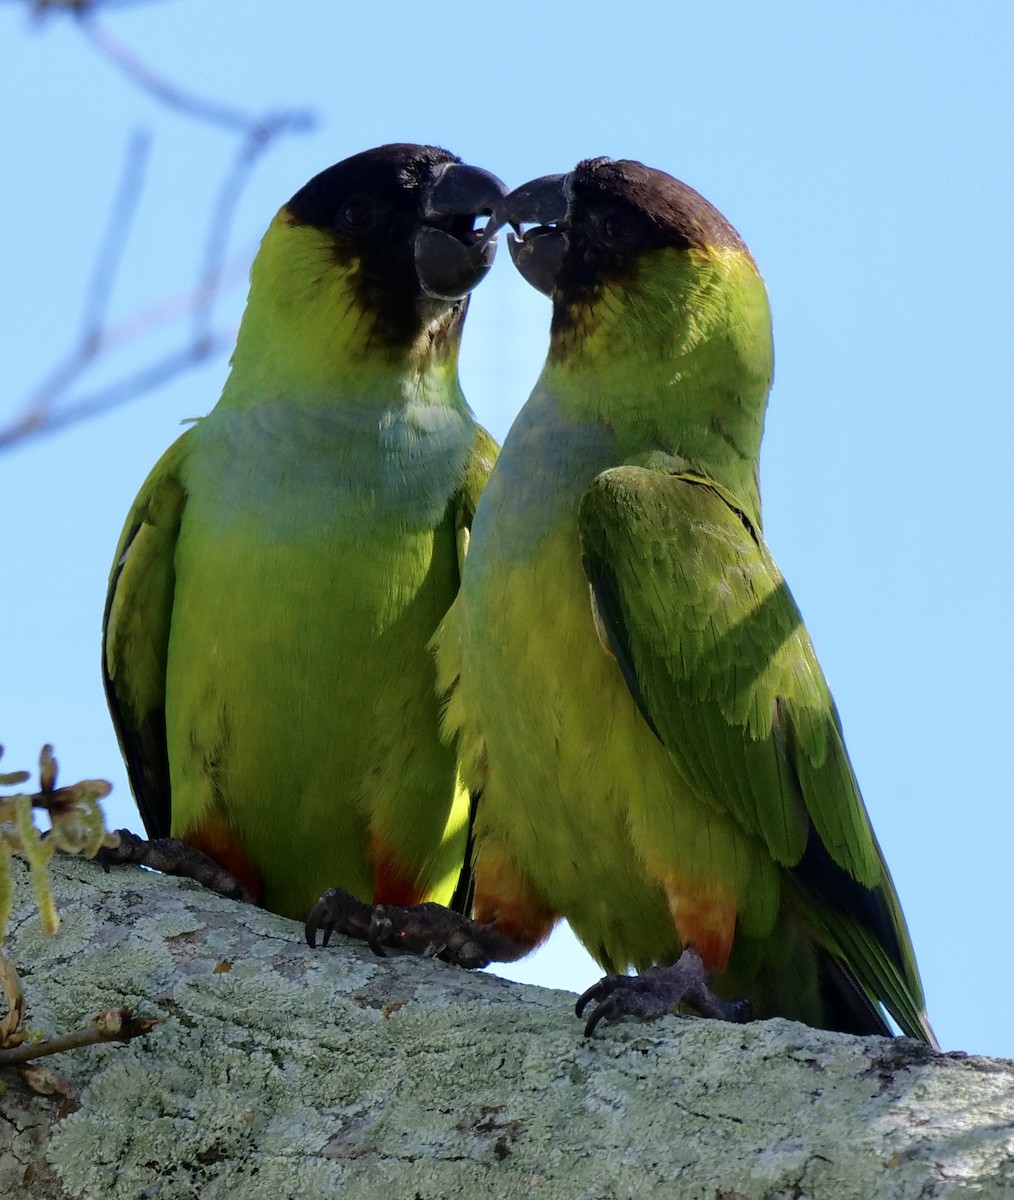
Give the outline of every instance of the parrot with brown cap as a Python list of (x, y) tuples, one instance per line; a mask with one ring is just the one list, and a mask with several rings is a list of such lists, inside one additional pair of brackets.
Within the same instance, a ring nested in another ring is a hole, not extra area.
[[(935, 1045), (905, 920), (846, 751), (839, 718), (800, 614), (763, 538), (757, 464), (774, 357), (766, 289), (750, 252), (729, 222), (693, 188), (640, 163), (599, 158), (519, 187), (498, 208), (497, 219), (516, 226), (511, 257), (526, 279), (553, 299), (551, 341), (544, 370), (507, 438), (477, 510), (464, 584), (437, 636), (440, 685), (449, 696), (445, 728), (457, 738), (466, 784), (481, 796), (474, 826), (474, 923), (449, 918), (443, 953), (469, 965), (519, 956), (541, 941), (561, 915), (609, 974), (578, 1000), (590, 1033), (601, 1018), (653, 1017), (683, 1005), (725, 1019), (778, 1016), (852, 1033), (888, 1034), (888, 1013), (906, 1034)], [(382, 944), (413, 919), (382, 912), (374, 918), (373, 941)]]

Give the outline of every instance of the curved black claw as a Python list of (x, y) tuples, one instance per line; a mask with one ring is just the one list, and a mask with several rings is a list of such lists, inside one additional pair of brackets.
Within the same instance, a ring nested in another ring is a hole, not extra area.
[[(317, 931), (323, 931), (323, 946), (327, 945), (332, 934), (336, 931), (348, 937), (366, 941), (375, 954), (384, 958), (390, 949), (430, 957), (444, 954), (449, 939), (463, 945), (463, 957), (469, 958), (461, 934), (454, 940), (454, 921), (466, 921), (435, 903), (404, 907), (368, 904), (360, 901), (342, 888), (332, 888), (322, 895), (311, 910), (305, 924), (306, 941), (315, 948)], [(462, 961), (460, 965), (472, 966), (472, 961)], [(457, 957), (451, 956), (448, 961), (459, 961)]]
[(126, 828), (113, 830), (114, 835), (119, 839), (117, 847), (100, 847), (95, 856), (95, 861), (99, 863), (105, 872), (109, 873), (112, 867), (117, 865), (140, 864), (143, 859), (149, 845), (147, 841)]
[(119, 839), (118, 847), (103, 847), (96, 855), (96, 859), (107, 873), (114, 865), (137, 864), (167, 874), (194, 880), (210, 890), (231, 899), (252, 903), (253, 897), (240, 879), (201, 851), (178, 838), (161, 838), (146, 840), (126, 829), (114, 830)]
[(318, 931), (323, 932), (322, 945), (327, 946), (333, 932), (337, 931), (343, 935), (361, 940), (368, 940), (375, 906), (362, 902), (342, 888), (332, 888), (323, 894), (311, 909), (304, 926), (306, 941), (311, 948), (316, 948), (316, 936)]
[(435, 957), (466, 969), (479, 969), (494, 961), (514, 960), (526, 951), (499, 932), (493, 924), (478, 923), (437, 903), (424, 903), (415, 906), (403, 907), (380, 905), (375, 908), (369, 939), (371, 946), (381, 954), (385, 948), (394, 948), (416, 954)]
[(332, 932), (337, 931), (347, 936), (366, 941), (377, 955), (384, 956), (390, 950), (437, 958), (466, 969), (479, 969), (494, 961), (515, 960), (526, 951), (497, 931), (494, 925), (476, 922), (437, 903), (424, 903), (412, 906), (374, 905), (362, 903), (341, 888), (328, 890), (314, 905), (305, 924), (306, 941), (315, 948), (317, 931), (323, 931), (323, 944), (327, 945)]
[(581, 1017), (589, 1004), (596, 1004), (585, 1025), (584, 1036), (590, 1037), (602, 1019), (612, 1021), (628, 1016), (644, 1020), (653, 1019), (675, 1011), (679, 1004), (685, 1002), (703, 1016), (735, 1023), (744, 1023), (752, 1019), (750, 1003), (745, 999), (723, 1000), (711, 990), (702, 958), (693, 947), (687, 947), (675, 964), (652, 969), (636, 976), (606, 975), (581, 995), (575, 1006), (576, 1016)]

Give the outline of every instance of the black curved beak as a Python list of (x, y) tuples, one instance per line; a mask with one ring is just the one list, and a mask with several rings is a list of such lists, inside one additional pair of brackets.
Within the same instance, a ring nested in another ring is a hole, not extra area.
[[(571, 197), (569, 174), (557, 174), (538, 178), (521, 185), (508, 194), (492, 218), (499, 225), (510, 223), (518, 232), (508, 236), (508, 246), (513, 262), (526, 281), (546, 295), (552, 295), (559, 269), (569, 244), (568, 227)], [(524, 224), (533, 227), (522, 231)]]
[[(431, 185), (424, 202), (424, 223), (415, 237), (415, 260), (418, 279), (424, 295), (453, 302), (463, 298), (482, 280), (492, 264), (496, 249), (496, 226), (491, 227), (494, 210), (507, 194), (507, 187), (491, 172), (464, 164), (448, 163)], [(485, 229), (475, 229), (474, 222), (483, 215), (491, 217)]]

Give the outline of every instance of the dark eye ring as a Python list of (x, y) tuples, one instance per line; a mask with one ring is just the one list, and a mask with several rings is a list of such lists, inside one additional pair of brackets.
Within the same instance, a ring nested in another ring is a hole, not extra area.
[(612, 209), (600, 213), (596, 222), (597, 235), (601, 245), (608, 249), (621, 249), (631, 244), (635, 234), (635, 228), (628, 214)]
[(361, 234), (370, 230), (376, 222), (377, 210), (373, 197), (365, 194), (354, 194), (344, 201), (335, 219), (335, 225), (339, 232), (350, 234)]

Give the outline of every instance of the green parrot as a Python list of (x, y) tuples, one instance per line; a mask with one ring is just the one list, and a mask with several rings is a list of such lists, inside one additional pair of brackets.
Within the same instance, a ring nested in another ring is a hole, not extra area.
[(457, 779), (455, 752), (441, 740), (430, 639), (456, 593), (473, 510), (496, 454), (496, 444), (473, 419), (459, 386), (456, 363), (468, 296), (492, 263), (496, 240), (473, 226), (507, 191), (495, 177), (435, 147), (395, 143), (352, 156), (315, 176), (278, 211), (261, 243), (228, 379), (218, 405), (170, 446), (144, 483), (126, 522), (114, 560), (104, 621), (103, 664), (108, 700), (149, 842), (126, 844), (122, 859), (185, 871), (206, 856), (267, 909), (302, 919), (322, 889), (336, 882), (364, 901), (450, 901), (465, 857), (470, 798)]
[[(430, 938), (463, 965), (519, 956), (543, 940), (561, 915), (600, 964), (611, 974), (580, 997), (577, 1013), (592, 1005), (587, 1033), (604, 1017), (660, 1015), (683, 1003), (724, 1019), (779, 1016), (859, 1034), (889, 1034), (886, 1010), (906, 1034), (934, 1045), (909, 934), (845, 749), (838, 715), (797, 607), (761, 535), (758, 457), (773, 360), (766, 289), (746, 245), (720, 213), (687, 185), (636, 162), (592, 158), (566, 174), (531, 181), (508, 195), (496, 217), (526, 231), (510, 245), (520, 273), (553, 299), (551, 342), (543, 373), (507, 438), (477, 509), (463, 585), (437, 635), (438, 675), (448, 701), (445, 728), (457, 737), (464, 781), (480, 796), (474, 827), (474, 923), (451, 919)], [(370, 939), (382, 946), (428, 916), (380, 912)]]

